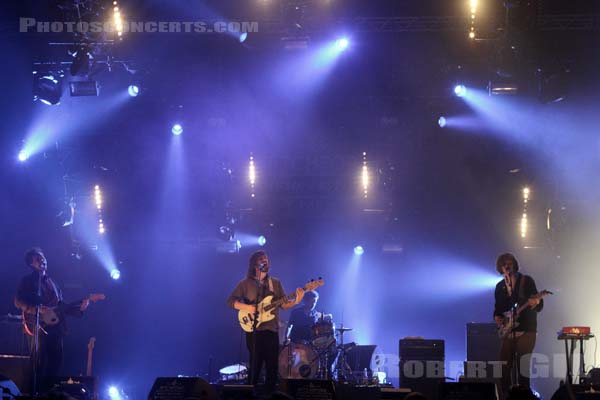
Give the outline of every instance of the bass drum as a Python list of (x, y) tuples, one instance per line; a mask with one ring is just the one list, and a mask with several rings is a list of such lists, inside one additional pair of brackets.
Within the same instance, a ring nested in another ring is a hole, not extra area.
[(318, 369), (318, 356), (311, 346), (301, 343), (291, 343), (285, 346), (284, 346), (279, 355), (279, 374), (282, 379), (310, 379), (316, 376)]

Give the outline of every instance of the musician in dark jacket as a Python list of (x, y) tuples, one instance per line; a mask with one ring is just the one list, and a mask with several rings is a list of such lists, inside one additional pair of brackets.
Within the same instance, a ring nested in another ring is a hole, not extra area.
[(537, 331), (537, 314), (543, 309), (543, 300), (539, 297), (535, 282), (531, 276), (522, 274), (519, 272), (519, 265), (514, 255), (506, 253), (497, 257), (496, 266), (497, 272), (503, 275), (504, 279), (496, 285), (495, 297), (494, 320), (500, 327), (507, 322), (507, 314), (516, 304), (515, 310), (522, 305), (527, 304), (520, 314), (516, 316), (515, 320), (518, 324), (501, 342), (499, 360), (505, 363), (502, 368), (502, 386), (501, 391), (505, 397), (508, 393), (511, 385), (511, 378), (514, 373), (512, 368), (519, 368), (518, 382), (512, 383), (530, 387), (530, 358), (535, 346)]
[[(267, 296), (272, 295), (275, 301), (286, 296), (280, 280), (269, 275), (270, 264), (267, 255), (264, 251), (257, 251), (250, 256), (247, 277), (239, 282), (227, 300), (227, 305), (232, 308), (252, 314), (256, 313), (256, 304), (260, 303)], [(267, 392), (274, 391), (277, 382), (279, 346), (278, 329), (278, 309), (274, 310), (275, 319), (260, 324), (254, 333), (246, 333), (246, 343), (250, 356), (249, 383), (256, 385), (264, 361), (266, 372), (265, 388)], [(287, 309), (299, 303), (304, 295), (304, 290), (297, 288), (295, 300), (283, 303), (280, 308)]]
[[(63, 304), (62, 294), (59, 288), (47, 273), (47, 261), (42, 250), (38, 248), (32, 248), (25, 254), (25, 262), (34, 271), (21, 279), (14, 301), (16, 307), (23, 311), (24, 321), (24, 328), (30, 339), (32, 361), (37, 360), (37, 376), (57, 376), (60, 372), (63, 360), (63, 338), (67, 332), (66, 322), (63, 313), (54, 308)], [(40, 323), (38, 352), (36, 358), (34, 337), (35, 333), (36, 309), (39, 305), (41, 322), (44, 316), (56, 311), (59, 318), (57, 324)], [(80, 316), (89, 304), (89, 300), (85, 300), (77, 307), (65, 310), (69, 315)]]

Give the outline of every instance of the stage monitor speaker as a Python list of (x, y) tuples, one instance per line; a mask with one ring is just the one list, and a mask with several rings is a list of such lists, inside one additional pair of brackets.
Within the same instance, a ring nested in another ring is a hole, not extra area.
[(254, 386), (250, 385), (235, 385), (213, 385), (217, 392), (219, 400), (252, 400), (256, 399), (254, 392)]
[(494, 323), (466, 323), (466, 330), (467, 354), (467, 361), (494, 361), (499, 358), (500, 342), (497, 332), (497, 325)]
[(410, 389), (402, 388), (384, 387), (380, 387), (380, 399), (395, 400), (401, 400), (405, 398), (409, 394), (412, 392)]
[(39, 392), (43, 394), (49, 394), (49, 397), (59, 397), (53, 395), (63, 393), (69, 395), (69, 397), (80, 400), (91, 400), (97, 398), (98, 390), (97, 377), (93, 376), (65, 376), (61, 377), (43, 377), (40, 379)]
[(30, 389), (32, 380), (31, 375), (31, 368), (30, 357), (26, 356), (7, 354), (0, 354), (0, 374), (8, 378), (13, 381), (22, 393), (31, 393)]
[(438, 400), (498, 400), (498, 395), (496, 385), (492, 383), (480, 382), (472, 382), (466, 383), (463, 382), (459, 383), (444, 383), (440, 385)]
[(400, 359), (409, 360), (444, 360), (444, 340), (409, 339), (401, 339), (399, 343), (399, 349)]
[(332, 381), (320, 380), (298, 379), (287, 379), (283, 381), (283, 390), (295, 400), (307, 400), (311, 399), (328, 400), (336, 400), (336, 389)]
[[(600, 392), (590, 392), (588, 387), (581, 385), (573, 384), (571, 386), (573, 395), (575, 400), (600, 400)], [(551, 398), (551, 400), (572, 400), (568, 393), (566, 385), (565, 386), (563, 382)]]
[(156, 379), (148, 396), (148, 400), (218, 400), (217, 391), (208, 382), (203, 379), (195, 377), (160, 377)]

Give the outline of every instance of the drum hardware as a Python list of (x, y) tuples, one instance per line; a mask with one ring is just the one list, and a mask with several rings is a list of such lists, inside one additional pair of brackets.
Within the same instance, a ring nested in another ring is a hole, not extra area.
[(239, 382), (239, 383), (247, 381), (248, 374), (247, 367), (243, 364), (235, 364), (233, 365), (227, 366), (219, 370), (220, 378), (220, 382)]
[[(353, 380), (355, 379), (352, 374), (349, 366), (347, 363), (346, 358), (347, 346), (344, 345), (344, 340), (343, 336), (344, 332), (347, 332), (353, 329), (341, 326), (340, 328), (336, 328), (336, 330), (339, 334), (340, 338), (340, 344), (337, 348), (337, 354), (335, 362), (334, 373), (334, 377), (336, 381), (341, 382), (345, 382), (349, 381), (349, 378)], [(346, 372), (350, 372), (349, 374)]]

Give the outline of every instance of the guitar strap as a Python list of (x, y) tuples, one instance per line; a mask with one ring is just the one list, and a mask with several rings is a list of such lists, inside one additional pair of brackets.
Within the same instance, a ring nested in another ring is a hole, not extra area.
[(269, 291), (272, 293), (274, 293), (274, 290), (272, 280), (270, 276), (268, 279), (269, 289)]
[(62, 302), (62, 298), (59, 291), (57, 287), (51, 278), (48, 277), (47, 279), (51, 286), (51, 287), (54, 292), (57, 299), (59, 303)]

